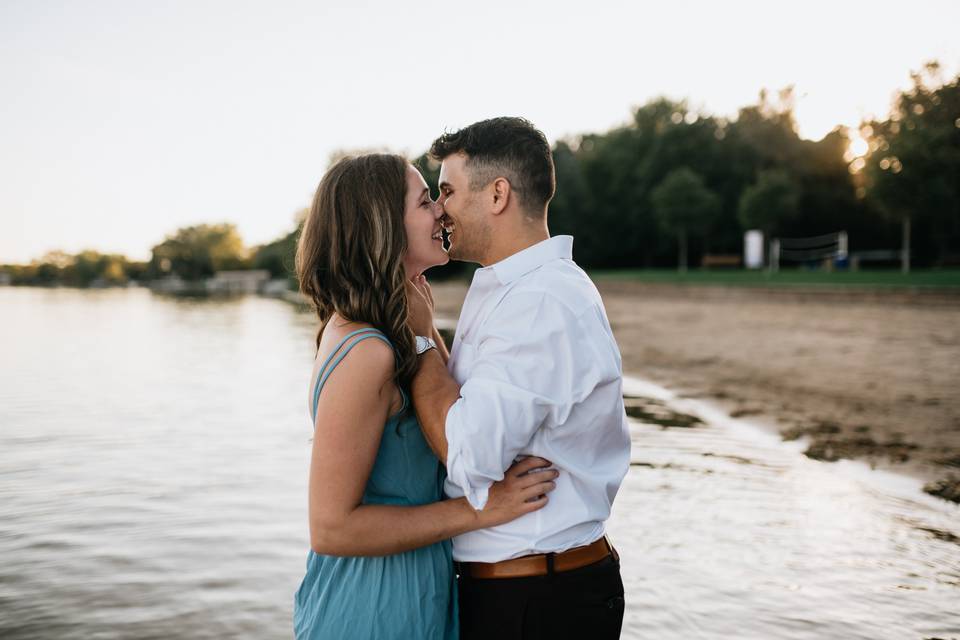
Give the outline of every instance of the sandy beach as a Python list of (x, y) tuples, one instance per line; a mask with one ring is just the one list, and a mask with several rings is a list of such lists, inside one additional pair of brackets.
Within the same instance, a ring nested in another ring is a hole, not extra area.
[[(807, 455), (824, 461), (855, 457), (876, 466), (914, 474), (927, 481), (927, 491), (960, 502), (960, 295), (941, 290), (765, 289), (656, 285), (601, 277), (597, 282), (622, 353), (624, 373), (643, 377), (685, 395), (710, 399), (722, 405), (730, 414), (779, 431), (785, 439), (808, 438)], [(456, 319), (468, 284), (453, 281), (433, 284), (438, 316)]]

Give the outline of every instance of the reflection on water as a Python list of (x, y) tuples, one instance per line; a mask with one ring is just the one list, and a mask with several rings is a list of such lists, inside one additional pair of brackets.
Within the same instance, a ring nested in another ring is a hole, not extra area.
[[(289, 638), (292, 595), (301, 577), (308, 541), (305, 518), (309, 427), (305, 389), (312, 359), (313, 320), (285, 303), (264, 299), (182, 300), (154, 296), (145, 291), (79, 291), (0, 288), (0, 638)], [(960, 543), (960, 509), (921, 493), (912, 481), (870, 472), (855, 464), (829, 465), (804, 458), (796, 447), (724, 418), (710, 408), (638, 382), (630, 382), (635, 458), (608, 527), (622, 554), (627, 597), (624, 638), (911, 638), (960, 636)]]
[[(648, 638), (902, 638), (955, 637), (960, 635), (960, 531), (960, 508), (922, 493), (918, 481), (871, 471), (859, 463), (825, 464), (802, 456), (802, 443), (782, 443), (778, 437), (732, 420), (704, 402), (676, 399), (667, 391), (636, 380), (626, 380), (627, 403), (654, 419), (633, 425), (633, 462), (608, 528), (614, 540), (627, 549), (623, 556), (624, 581), (629, 597), (623, 637)], [(688, 418), (696, 413), (705, 423)]]
[(162, 298), (145, 291), (91, 291), (0, 289), (2, 374), (0, 384), (0, 638), (173, 638), (289, 638), (292, 594), (301, 576), (308, 542), (305, 513), (310, 427), (305, 411), (313, 331), (311, 318), (278, 301), (250, 298), (221, 301)]

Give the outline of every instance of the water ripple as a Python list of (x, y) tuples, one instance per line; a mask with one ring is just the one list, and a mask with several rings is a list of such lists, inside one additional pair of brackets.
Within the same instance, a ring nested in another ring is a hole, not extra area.
[[(308, 546), (305, 507), (310, 432), (305, 406), (314, 329), (313, 319), (280, 302), (249, 297), (221, 301), (162, 298), (145, 291), (79, 291), (0, 288), (5, 324), (0, 339), (0, 551), (0, 636), (5, 639), (118, 638), (290, 638), (292, 595), (300, 579)], [(856, 463), (822, 463), (808, 459), (792, 444), (699, 402), (637, 380), (628, 380), (634, 460), (617, 500), (608, 530), (621, 553), (627, 596), (624, 638), (911, 638), (960, 636), (957, 602), (960, 597), (960, 509), (921, 493), (915, 481), (869, 470)]]

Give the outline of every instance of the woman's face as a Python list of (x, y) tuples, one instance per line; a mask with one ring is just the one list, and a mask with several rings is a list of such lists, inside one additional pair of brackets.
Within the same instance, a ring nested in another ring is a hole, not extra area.
[(446, 264), (449, 258), (443, 246), (440, 219), (442, 215), (442, 207), (432, 200), (427, 185), (419, 171), (409, 164), (407, 170), (407, 190), (405, 202), (404, 223), (407, 240), (407, 250), (403, 260), (407, 278), (412, 279), (430, 267)]

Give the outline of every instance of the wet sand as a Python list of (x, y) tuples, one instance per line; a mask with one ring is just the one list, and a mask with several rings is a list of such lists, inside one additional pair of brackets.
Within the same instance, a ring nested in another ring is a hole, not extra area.
[[(622, 353), (624, 372), (654, 381), (681, 394), (716, 401), (733, 415), (779, 431), (787, 439), (806, 438), (809, 457), (828, 461), (844, 458), (862, 459), (870, 464), (923, 477), (929, 492), (960, 502), (960, 294), (941, 290), (767, 289), (671, 286), (601, 278), (597, 282)], [(466, 282), (434, 283), (438, 315), (456, 319), (466, 291)]]

